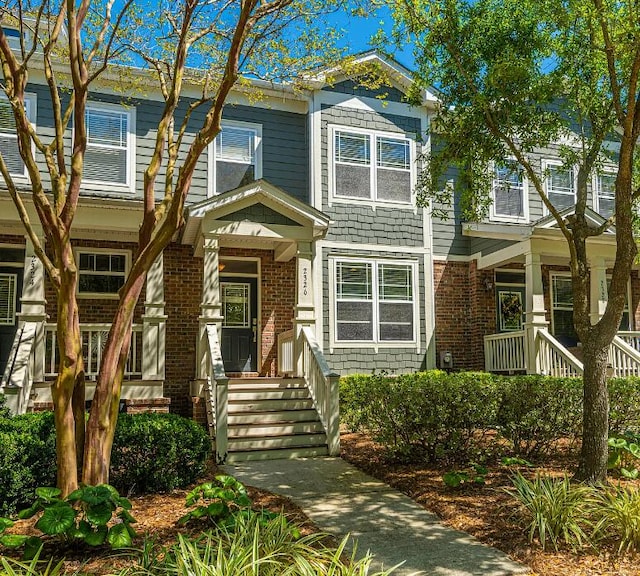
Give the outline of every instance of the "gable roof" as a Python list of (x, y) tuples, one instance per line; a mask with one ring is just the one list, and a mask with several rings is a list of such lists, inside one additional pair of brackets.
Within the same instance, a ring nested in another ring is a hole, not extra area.
[[(550, 214), (542, 218), (532, 224), (532, 229), (558, 229), (558, 222), (552, 214)], [(607, 219), (602, 216), (589, 207), (585, 207), (585, 216), (589, 222), (593, 223), (594, 226), (599, 227), (606, 223)], [(563, 220), (575, 213), (575, 206), (570, 206), (559, 213)], [(610, 224), (604, 234), (611, 234), (615, 235), (616, 229), (614, 225)]]

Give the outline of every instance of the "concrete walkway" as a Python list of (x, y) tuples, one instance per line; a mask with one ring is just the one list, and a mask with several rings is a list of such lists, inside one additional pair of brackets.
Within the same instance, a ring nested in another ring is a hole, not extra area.
[(392, 574), (399, 576), (419, 575), (428, 576), (502, 576), (531, 573), (527, 568), (511, 560), (504, 554), (479, 542), (467, 534), (442, 525), (434, 514), (428, 512), (408, 497), (363, 473), (339, 458), (310, 458), (297, 460), (279, 460), (252, 462), (224, 466), (224, 470), (245, 484), (283, 495), (294, 501), (321, 530), (340, 538), (349, 533), (357, 540), (358, 556), (363, 556), (369, 549), (374, 556), (371, 572), (405, 563)]

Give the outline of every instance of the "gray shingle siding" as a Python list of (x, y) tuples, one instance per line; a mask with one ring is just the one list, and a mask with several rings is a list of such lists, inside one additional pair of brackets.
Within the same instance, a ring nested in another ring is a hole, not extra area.
[(361, 97), (377, 98), (383, 101), (404, 102), (406, 97), (401, 91), (394, 87), (384, 86), (376, 89), (372, 89), (364, 87), (351, 80), (346, 80), (328, 87), (323, 90), (327, 91), (348, 94)]

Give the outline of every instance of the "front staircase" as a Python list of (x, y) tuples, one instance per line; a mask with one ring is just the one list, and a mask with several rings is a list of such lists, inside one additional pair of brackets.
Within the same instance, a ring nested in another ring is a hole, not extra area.
[(328, 454), (327, 438), (309, 391), (302, 378), (231, 378), (228, 384), (228, 425), (227, 462), (283, 458), (311, 457)]

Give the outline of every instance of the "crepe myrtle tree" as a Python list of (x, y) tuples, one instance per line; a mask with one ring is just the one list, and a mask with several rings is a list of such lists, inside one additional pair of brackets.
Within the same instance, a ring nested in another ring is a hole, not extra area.
[[(313, 26), (321, 14), (340, 9), (340, 0), (172, 0), (136, 5), (134, 0), (6, 0), (0, 8), (0, 41), (1, 87), (15, 123), (19, 152), (28, 174), (29, 186), (20, 188), (11, 174), (6, 159), (0, 155), (0, 172), (38, 257), (42, 262), (57, 296), (58, 374), (52, 385), (57, 442), (58, 485), (66, 495), (75, 489), (80, 481), (93, 485), (108, 482), (109, 465), (124, 371), (130, 345), (133, 313), (150, 267), (183, 223), (183, 210), (198, 158), (220, 131), (223, 106), (232, 89), (248, 85), (242, 77), (285, 79), (288, 75), (335, 60), (331, 31), (315, 32)], [(162, 97), (160, 116), (154, 131), (155, 140), (140, 188), (143, 206), (137, 245), (129, 273), (119, 293), (119, 299), (102, 357), (89, 417), (85, 426), (85, 380), (77, 296), (78, 270), (73, 250), (73, 226), (83, 185), (83, 163), (87, 147), (86, 107), (90, 92), (106, 85), (134, 94), (137, 83), (146, 91), (156, 90)], [(30, 79), (38, 75), (43, 79), (48, 100), (38, 105), (52, 108), (53, 135), (47, 139), (36, 131), (25, 110), (25, 94), (30, 88)], [(183, 104), (181, 97), (186, 84), (199, 86), (198, 96)], [(19, 46), (7, 35), (8, 29), (19, 30)], [(41, 229), (46, 243), (41, 242), (37, 229)], [(29, 219), (34, 209), (38, 221)]]
[[(396, 39), (409, 37), (415, 43), (416, 87), (434, 86), (439, 92), (441, 103), (438, 117), (433, 124), (433, 148), (418, 182), (418, 201), (433, 208), (435, 214), (446, 212), (456, 197), (465, 220), (484, 219), (491, 203), (491, 165), (505, 165), (514, 158), (566, 239), (570, 260), (574, 308), (574, 326), (584, 350), (583, 438), (577, 477), (594, 483), (606, 479), (608, 427), (607, 359), (609, 347), (620, 325), (631, 268), (637, 253), (634, 231), (634, 207), (639, 195), (637, 143), (640, 130), (640, 12), (635, 0), (392, 0), (396, 25)], [(603, 316), (592, 324), (590, 316), (587, 241), (604, 233), (614, 223), (616, 232), (616, 251), (607, 305)], [(575, 170), (576, 212), (564, 219), (545, 192), (545, 175), (532, 152), (555, 146), (565, 167)], [(615, 213), (606, 223), (594, 224), (587, 216), (588, 183), (604, 166), (615, 167)], [(448, 169), (459, 171), (455, 184), (444, 185)]]

